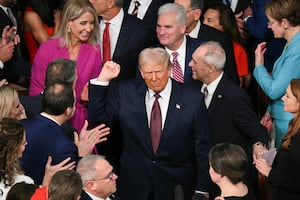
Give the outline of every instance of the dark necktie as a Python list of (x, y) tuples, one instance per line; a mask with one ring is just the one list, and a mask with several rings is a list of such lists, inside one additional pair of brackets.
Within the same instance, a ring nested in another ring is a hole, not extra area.
[(153, 96), (155, 96), (155, 99), (152, 107), (150, 123), (150, 129), (153, 152), (156, 153), (159, 143), (161, 135), (162, 129), (162, 119), (160, 106), (158, 100), (159, 97), (160, 99), (160, 95), (157, 93)]
[(140, 2), (139, 1), (135, 1), (134, 4), (134, 9), (131, 14), (134, 16), (137, 16), (139, 5), (140, 7)]
[(111, 49), (110, 40), (109, 27), (110, 23), (109, 22), (105, 22), (105, 26), (106, 24), (103, 34), (102, 42), (103, 58), (103, 63), (105, 63), (107, 61), (111, 60)]
[(8, 17), (9, 17), (14, 26), (17, 26), (17, 23), (15, 18), (12, 12), (11, 8), (7, 8)]
[(173, 59), (172, 66), (173, 64), (172, 70), (172, 74), (174, 79), (178, 82), (182, 83), (184, 82), (182, 70), (179, 64), (177, 59), (178, 55), (177, 51), (172, 53)]
[(204, 98), (207, 99), (208, 95), (208, 90), (206, 85), (203, 89)]

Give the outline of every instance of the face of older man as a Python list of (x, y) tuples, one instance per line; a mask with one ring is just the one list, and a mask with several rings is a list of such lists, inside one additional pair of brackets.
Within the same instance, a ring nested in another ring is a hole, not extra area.
[(158, 17), (156, 30), (158, 39), (159, 39), (161, 45), (165, 46), (168, 48), (172, 50), (177, 50), (180, 46), (181, 45), (184, 38), (186, 28), (186, 24), (181, 24), (177, 22), (175, 13), (166, 13), (164, 14), (158, 16)]
[(189, 63), (189, 65), (192, 69), (192, 75), (193, 79), (202, 81), (202, 82), (206, 83), (206, 80), (208, 76), (210, 68), (209, 67), (205, 62), (204, 60), (204, 56), (206, 52), (206, 50), (205, 48), (200, 46), (199, 48), (195, 50), (195, 51), (192, 55), (192, 59)]
[(161, 92), (165, 87), (167, 83), (170, 76), (171, 71), (170, 70), (168, 67), (162, 64), (158, 64), (154, 62), (149, 62), (141, 67), (140, 70), (142, 76), (148, 88), (149, 88), (155, 92)]

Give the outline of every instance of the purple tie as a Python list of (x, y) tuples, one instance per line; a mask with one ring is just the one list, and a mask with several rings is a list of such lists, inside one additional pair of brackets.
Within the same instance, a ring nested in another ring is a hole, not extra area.
[(157, 93), (153, 96), (155, 96), (155, 98), (152, 109), (151, 113), (150, 126), (151, 141), (152, 141), (153, 152), (156, 153), (159, 143), (161, 135), (162, 129), (162, 119), (160, 106), (158, 100), (159, 97), (160, 99), (160, 95)]
[(208, 95), (208, 90), (206, 85), (203, 89), (204, 98), (207, 99)]
[(173, 57), (173, 61), (172, 66), (173, 64), (172, 70), (172, 74), (174, 79), (178, 82), (182, 83), (184, 82), (182, 70), (179, 64), (177, 59), (178, 55), (178, 53), (177, 52), (173, 52), (172, 55)]

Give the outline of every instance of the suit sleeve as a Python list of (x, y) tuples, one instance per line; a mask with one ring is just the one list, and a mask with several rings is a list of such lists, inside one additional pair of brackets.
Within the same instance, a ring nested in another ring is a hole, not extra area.
[(236, 96), (235, 99), (236, 99), (233, 104), (234, 116), (234, 122), (244, 136), (249, 139), (250, 143), (253, 144), (258, 141), (263, 142), (261, 143), (267, 144), (268, 136), (266, 129), (261, 125), (252, 107), (252, 105), (249, 98), (247, 93), (241, 89), (239, 88), (241, 90), (240, 95)]
[(201, 94), (202, 100), (198, 102), (200, 102), (199, 110), (198, 111), (197, 116), (195, 119), (195, 124), (194, 122), (195, 130), (195, 153), (197, 161), (197, 173), (198, 171), (196, 190), (199, 191), (204, 192), (208, 192), (209, 190), (209, 184), (210, 180), (208, 170), (209, 172), (209, 169), (208, 154), (211, 147), (211, 137), (208, 119), (208, 116), (206, 108), (204, 103), (203, 96)]

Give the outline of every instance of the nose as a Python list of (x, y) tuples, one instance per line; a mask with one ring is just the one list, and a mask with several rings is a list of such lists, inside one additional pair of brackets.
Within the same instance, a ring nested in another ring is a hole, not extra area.
[(113, 180), (117, 180), (118, 178), (118, 177), (114, 172), (113, 174)]
[(192, 59), (188, 64), (188, 66), (192, 68), (193, 66), (193, 64)]
[(152, 81), (156, 81), (157, 77), (155, 76), (157, 76), (155, 72), (153, 72), (152, 75)]

